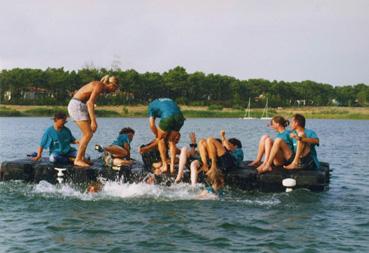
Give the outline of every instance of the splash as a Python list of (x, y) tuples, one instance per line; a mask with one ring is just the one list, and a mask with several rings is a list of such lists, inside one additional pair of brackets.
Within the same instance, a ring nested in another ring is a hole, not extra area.
[(129, 199), (153, 199), (163, 201), (188, 200), (214, 200), (219, 198), (213, 194), (204, 194), (203, 189), (205, 188), (200, 184), (193, 186), (182, 183), (173, 185), (169, 187), (162, 185), (152, 185), (144, 183), (131, 183), (133, 184), (109, 181), (105, 183), (100, 192), (96, 193), (88, 193), (85, 188), (81, 188), (81, 186), (64, 184), (56, 185), (51, 184), (45, 181), (42, 181), (33, 187), (32, 192), (37, 195), (48, 198), (74, 198), (87, 201), (103, 200), (112, 199), (110, 200)]

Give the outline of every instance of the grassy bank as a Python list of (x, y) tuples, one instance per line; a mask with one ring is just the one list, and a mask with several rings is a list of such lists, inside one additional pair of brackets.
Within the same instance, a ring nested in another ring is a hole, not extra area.
[[(369, 120), (369, 108), (347, 107), (295, 107), (293, 108), (271, 108), (269, 111), (269, 116), (278, 115), (282, 115), (286, 117), (290, 117), (295, 113), (301, 113), (307, 117), (305, 118), (326, 119), (364, 119)], [(32, 106), (4, 105), (0, 105), (0, 116), (6, 117), (9, 116), (41, 116), (50, 117), (57, 111), (62, 111), (67, 112), (66, 107), (58, 106)], [(244, 116), (244, 111), (242, 110), (227, 108), (215, 110), (211, 110), (207, 107), (203, 106), (193, 107), (195, 106), (182, 106), (181, 108), (186, 118), (208, 118), (212, 117), (221, 118), (239, 118)], [(98, 106), (96, 109), (96, 113), (98, 117), (147, 117), (147, 106), (143, 105), (139, 105), (135, 106)], [(263, 109), (255, 109), (251, 111), (252, 117), (259, 118), (261, 117)]]

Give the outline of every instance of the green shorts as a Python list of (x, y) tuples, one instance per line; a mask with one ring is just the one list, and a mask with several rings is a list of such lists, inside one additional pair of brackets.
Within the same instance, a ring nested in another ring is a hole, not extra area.
[(184, 118), (182, 114), (175, 114), (177, 115), (173, 115), (167, 118), (161, 119), (159, 124), (159, 128), (164, 131), (166, 132), (175, 131), (180, 131), (184, 123), (185, 118)]

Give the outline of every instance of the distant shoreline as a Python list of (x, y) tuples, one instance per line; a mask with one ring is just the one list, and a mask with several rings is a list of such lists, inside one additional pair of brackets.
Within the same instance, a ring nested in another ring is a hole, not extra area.
[[(290, 107), (286, 108), (269, 108), (269, 116), (280, 115), (288, 117), (295, 113), (302, 113), (306, 118), (315, 119), (348, 119), (369, 120), (369, 107)], [(39, 106), (33, 105), (29, 106), (23, 105), (0, 105), (0, 117), (49, 117), (53, 115), (55, 111), (66, 111), (66, 106)], [(181, 105), (181, 108), (186, 118), (242, 118), (245, 113), (243, 110), (229, 108), (225, 108), (221, 110), (212, 110), (205, 106), (191, 106)], [(96, 111), (98, 117), (147, 117), (147, 105), (136, 105), (134, 106), (97, 106)], [(251, 109), (251, 117), (260, 118), (262, 114), (263, 108)]]

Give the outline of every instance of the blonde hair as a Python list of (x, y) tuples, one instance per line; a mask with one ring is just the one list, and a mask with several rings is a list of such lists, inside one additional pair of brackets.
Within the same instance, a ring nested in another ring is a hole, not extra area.
[(119, 86), (119, 81), (117, 77), (113, 76), (106, 75), (102, 77), (100, 81), (105, 84), (113, 84), (117, 86)]

